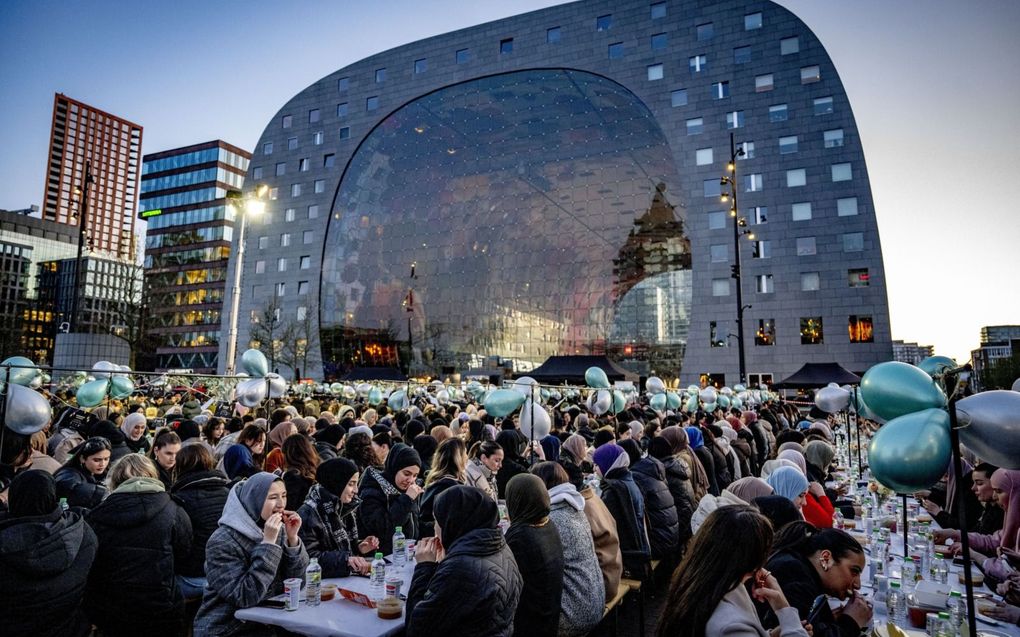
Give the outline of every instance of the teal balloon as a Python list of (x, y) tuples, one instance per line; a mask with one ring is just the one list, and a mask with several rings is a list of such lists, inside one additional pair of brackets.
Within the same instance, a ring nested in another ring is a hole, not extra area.
[(505, 417), (511, 414), (523, 404), (526, 398), (524, 395), (516, 391), (508, 389), (498, 389), (493, 391), (487, 396), (483, 405), (487, 413), (499, 418)]
[(6, 359), (0, 363), (0, 382), (4, 382), (7, 377), (7, 365), (16, 366), (22, 366), (15, 368), (9, 368), (10, 382), (21, 386), (28, 386), (42, 373), (36, 367), (34, 362), (27, 358), (22, 356), (14, 356)]
[(613, 395), (613, 399), (612, 410), (614, 414), (618, 414), (624, 410), (626, 403), (626, 399), (622, 391), (618, 390), (614, 390), (612, 393)]
[(738, 409), (743, 408), (743, 400), (738, 397), (731, 398), (731, 408)]
[(585, 373), (585, 381), (589, 387), (600, 389), (608, 389), (610, 386), (609, 380), (604, 370), (598, 367), (593, 366), (588, 368)]
[(689, 396), (685, 405), (684, 408), (688, 413), (693, 413), (697, 410), (698, 406), (698, 398), (697, 393), (693, 395)]
[(660, 412), (665, 410), (667, 406), (668, 402), (666, 395), (663, 393), (659, 393), (652, 396), (650, 400), (650, 406), (655, 410)]
[(728, 396), (724, 395), (719, 395), (716, 400), (717, 406), (725, 409), (730, 408), (731, 400)]
[(485, 388), (482, 384), (477, 381), (472, 381), (467, 384), (466, 390), (476, 401), (485, 394)]
[(124, 399), (130, 397), (134, 390), (134, 384), (131, 378), (123, 376), (113, 376), (111, 380), (111, 385), (110, 396), (116, 399)]
[(748, 390), (747, 389), (746, 386), (742, 384), (738, 384), (734, 385), (733, 390), (736, 393), (740, 393)]
[(890, 421), (900, 416), (928, 409), (946, 407), (946, 396), (942, 390), (929, 375), (919, 368), (906, 363), (893, 361), (878, 364), (870, 368), (862, 378), (860, 391), (868, 408), (873, 414)]
[(929, 408), (900, 416), (891, 420), (879, 429), (869, 445), (869, 462), (872, 475), (883, 485), (900, 493), (912, 493), (925, 489), (938, 482), (947, 470), (951, 455), (951, 446), (949, 430), (949, 415), (944, 409)]
[(689, 385), (686, 389), (687, 392), (693, 394), (698, 394), (700, 391), (700, 387), (692, 384), (693, 385)]
[(86, 383), (79, 387), (76, 394), (77, 402), (80, 407), (89, 408), (98, 405), (106, 399), (108, 390), (110, 385), (110, 379), (105, 378), (101, 378)]
[(680, 397), (677, 393), (673, 392), (667, 392), (666, 395), (667, 403), (667, 407), (672, 410), (676, 410), (680, 407), (682, 402)]
[(409, 406), (409, 401), (405, 390), (399, 390), (394, 392), (387, 398), (387, 406), (396, 411), (401, 411), (405, 409)]
[(338, 395), (342, 393), (344, 388), (343, 384), (338, 382), (334, 382), (329, 385), (329, 389), (331, 393)]
[(260, 351), (256, 349), (249, 349), (242, 354), (242, 366), (249, 375), (253, 377), (264, 377), (269, 371), (269, 364), (265, 355)]
[(956, 361), (951, 358), (943, 356), (932, 356), (924, 359), (917, 364), (917, 367), (933, 377), (942, 374), (948, 369), (952, 369), (957, 367)]
[(704, 410), (707, 412), (711, 412), (715, 410), (717, 406), (717, 402), (712, 402), (704, 405)]
[(381, 403), (383, 398), (382, 393), (380, 389), (376, 387), (372, 387), (368, 393), (367, 399), (369, 404), (373, 405), (377, 405)]

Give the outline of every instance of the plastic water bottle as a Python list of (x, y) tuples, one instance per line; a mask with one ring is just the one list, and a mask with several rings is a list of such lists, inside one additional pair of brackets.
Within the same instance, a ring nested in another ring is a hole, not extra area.
[(59, 505), (62, 512), (64, 512), (68, 511), (69, 507), (66, 496), (59, 499)]
[(959, 634), (961, 626), (966, 622), (966, 610), (965, 603), (959, 591), (952, 591), (947, 602), (948, 612), (952, 630), (954, 635)]
[(902, 566), (901, 583), (904, 589), (911, 589), (916, 585), (917, 570), (917, 566), (914, 561), (913, 558), (908, 556), (905, 559)]
[(886, 601), (888, 618), (896, 624), (901, 626), (905, 625), (906, 617), (906, 596), (901, 587), (901, 582), (893, 580), (889, 584), (889, 589)]
[(932, 580), (940, 584), (948, 584), (949, 567), (947, 561), (942, 553), (937, 553), (932, 565)]
[(312, 557), (306, 570), (305, 577), (305, 583), (306, 603), (310, 606), (316, 606), (320, 605), (321, 599), (321, 585), (322, 569), (316, 557)]
[(407, 562), (406, 539), (401, 526), (396, 526), (392, 541), (393, 553), (393, 565), (398, 568), (403, 568)]
[(385, 577), (386, 563), (382, 552), (376, 552), (371, 565), (371, 570), (369, 592), (368, 596), (371, 600), (376, 601), (382, 600), (385, 595)]
[(841, 530), (845, 529), (845, 520), (839, 508), (840, 507), (835, 507), (835, 510), (833, 514), (833, 527)]
[(939, 620), (938, 629), (936, 633), (936, 637), (955, 637), (958, 633), (957, 626), (955, 626), (949, 613), (943, 612), (939, 612)]

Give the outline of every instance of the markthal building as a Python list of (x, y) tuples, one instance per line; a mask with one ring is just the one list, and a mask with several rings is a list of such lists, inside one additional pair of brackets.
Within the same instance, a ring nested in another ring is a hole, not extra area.
[[(329, 74), (287, 101), (268, 123), (253, 154), (246, 183), (270, 185), (267, 215), (249, 221), (242, 283), (239, 350), (253, 344), (254, 323), (275, 316), (274, 326), (304, 326), (309, 357), (303, 376), (337, 378), (355, 367), (392, 367), (432, 377), (500, 366), (523, 374), (555, 355), (603, 355), (638, 375), (655, 374), (682, 382), (738, 382), (738, 306), (743, 306), (743, 340), (750, 383), (777, 381), (807, 362), (838, 362), (854, 372), (891, 358), (891, 337), (880, 243), (861, 139), (835, 65), (808, 26), (780, 5), (758, 0), (578, 1), (426, 39), (369, 57)], [(738, 258), (742, 301), (738, 303), (734, 269)]]

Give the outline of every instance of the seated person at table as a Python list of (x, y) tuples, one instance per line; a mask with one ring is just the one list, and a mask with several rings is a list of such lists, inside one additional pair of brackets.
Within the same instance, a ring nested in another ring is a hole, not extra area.
[(360, 485), (361, 505), (358, 510), (358, 526), (361, 531), (379, 539), (379, 550), (387, 555), (392, 553), (392, 537), (397, 526), (401, 527), (406, 538), (416, 540), (420, 537), (419, 506), (417, 500), (423, 491), (416, 481), (422, 467), (421, 459), (414, 449), (402, 444), (395, 444), (389, 453), (383, 471), (370, 467), (366, 469)]
[[(967, 508), (968, 523), (972, 533), (989, 536), (1002, 529), (1006, 512), (997, 503), (994, 490), (991, 483), (991, 478), (999, 468), (987, 463), (981, 463), (974, 468), (971, 473), (971, 490), (981, 505), (979, 516), (972, 517), (971, 510)], [(935, 520), (944, 531), (958, 528), (957, 518), (948, 515), (946, 511), (940, 509), (935, 515)], [(952, 537), (958, 541), (959, 533), (953, 535), (945, 533), (945, 537)], [(932, 511), (928, 506), (932, 501), (925, 499), (925, 506), (927, 510)]]
[(271, 628), (243, 622), (234, 617), (236, 610), (252, 607), (283, 591), (283, 580), (290, 578), (303, 578), (309, 559), (299, 535), (301, 517), (286, 508), (286, 488), (279, 476), (265, 472), (260, 472), (235, 485), (231, 490), (217, 529), (207, 542), (205, 567), (207, 582), (202, 605), (194, 621), (194, 637), (214, 637), (230, 635), (275, 635)]
[[(777, 535), (773, 553), (766, 565), (778, 582), (791, 606), (797, 608), (801, 619), (806, 620), (816, 596), (823, 594), (843, 600), (851, 599), (843, 609), (833, 614), (826, 605), (813, 623), (813, 637), (858, 637), (864, 627), (868, 626), (873, 612), (871, 605), (855, 593), (861, 586), (860, 576), (865, 564), (865, 556), (862, 546), (845, 531), (834, 529), (817, 529), (803, 520), (786, 525)], [(777, 623), (770, 609), (758, 606), (764, 626), (773, 626)]]
[(371, 569), (371, 563), (361, 556), (374, 551), (378, 546), (378, 538), (368, 537), (359, 542), (355, 513), (361, 502), (357, 496), (359, 476), (357, 465), (352, 461), (345, 458), (334, 458), (319, 465), (316, 471), (316, 483), (310, 490), (307, 498), (297, 511), (302, 520), (299, 534), (310, 557), (317, 557), (322, 569), (322, 576), (328, 578), (349, 576), (353, 572), (367, 575)]
[(416, 552), (416, 565), (409, 590), (405, 617), (407, 637), (428, 637), (450, 635), (470, 635), (474, 637), (510, 637), (513, 633), (513, 623), (523, 585), (516, 562), (499, 529), (497, 504), (481, 490), (463, 485), (457, 485), (443, 492), (437, 499), (434, 510), (436, 536), (420, 540)]

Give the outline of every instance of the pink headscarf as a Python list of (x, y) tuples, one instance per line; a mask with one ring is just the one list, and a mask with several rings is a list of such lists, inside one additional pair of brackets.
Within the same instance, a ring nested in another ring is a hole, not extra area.
[(587, 451), (587, 442), (580, 434), (572, 434), (564, 442), (562, 446), (578, 463), (586, 459)]
[(772, 495), (774, 491), (773, 487), (764, 480), (756, 477), (744, 477), (733, 482), (725, 489), (735, 495), (746, 503), (751, 504), (755, 498)]
[(994, 472), (991, 478), (991, 484), (994, 489), (999, 489), (1005, 492), (1007, 496), (1005, 518), (1000, 537), (1000, 547), (1020, 550), (1020, 470), (1000, 469)]
[(742, 421), (746, 424), (750, 424), (757, 421), (758, 417), (756, 411), (743, 411), (741, 417)]

